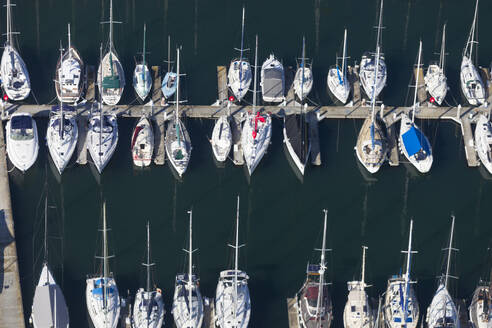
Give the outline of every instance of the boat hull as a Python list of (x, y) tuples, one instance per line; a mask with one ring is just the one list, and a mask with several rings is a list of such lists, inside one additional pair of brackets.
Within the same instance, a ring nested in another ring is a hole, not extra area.
[(492, 174), (492, 125), (485, 115), (481, 114), (478, 119), (475, 130), (475, 144), (477, 152), (482, 163), (490, 174)]
[[(247, 281), (249, 278), (245, 272), (232, 270), (221, 271), (216, 290), (215, 306), (216, 316), (216, 326), (223, 328), (246, 328), (249, 323), (251, 311), (251, 301)], [(237, 297), (234, 305), (234, 294), (236, 289), (237, 291)], [(235, 272), (237, 272), (237, 279), (235, 284)]]
[(133, 85), (136, 95), (137, 93), (138, 98), (141, 102), (145, 102), (150, 92), (152, 85), (152, 81), (149, 69), (148, 69), (147, 65), (143, 64), (138, 64), (135, 68), (133, 76)]
[(115, 105), (120, 101), (125, 85), (125, 74), (121, 63), (116, 53), (113, 49), (110, 49), (103, 58), (98, 68), (98, 88), (101, 93), (103, 102), (107, 105), (111, 106)]
[(135, 328), (160, 328), (163, 324), (164, 317), (165, 313), (163, 299), (160, 290), (148, 292), (141, 288), (136, 292), (132, 316), (133, 326)]
[(313, 75), (312, 71), (310, 67), (304, 67), (304, 80), (303, 77), (303, 68), (298, 68), (293, 81), (295, 93), (301, 102), (304, 101), (311, 91), (313, 87)]
[(154, 146), (154, 137), (152, 125), (148, 118), (146, 116), (142, 116), (137, 123), (133, 131), (131, 141), (131, 145), (132, 157), (134, 165), (138, 167), (145, 167), (150, 165), (152, 158)]
[[(94, 328), (117, 328), (120, 314), (120, 301), (117, 286), (113, 278), (108, 278), (99, 277), (95, 278), (90, 278), (86, 280), (86, 304), (90, 320)], [(101, 285), (101, 281), (105, 281), (106, 286), (105, 291)], [(104, 293), (106, 293), (106, 302), (103, 297)]]
[(466, 100), (470, 105), (475, 106), (480, 106), (485, 102), (486, 98), (486, 91), (482, 80), (475, 66), (472, 62), (467, 56), (463, 56), (460, 74), (461, 90)]
[(284, 142), (287, 148), (290, 157), (301, 174), (304, 175), (305, 167), (310, 154), (311, 144), (307, 137), (307, 126), (306, 122), (296, 115), (291, 115), (284, 118), (284, 123), (283, 132)]
[(434, 103), (438, 105), (442, 104), (446, 96), (448, 88), (447, 84), (447, 80), (442, 69), (437, 65), (433, 64), (428, 67), (424, 78), (426, 89), (429, 95), (435, 100)]
[(249, 89), (252, 79), (251, 67), (248, 61), (243, 59), (240, 63), (240, 59), (234, 59), (230, 64), (228, 74), (228, 86), (234, 95), (237, 102), (240, 102), (247, 93)]
[(19, 101), (26, 99), (29, 95), (31, 88), (29, 74), (25, 63), (20, 55), (14, 47), (7, 43), (5, 46), (0, 63), (0, 71), (2, 79), (2, 88), (10, 100)]
[(107, 165), (113, 154), (116, 148), (118, 140), (118, 129), (116, 116), (105, 114), (102, 133), (100, 129), (99, 114), (94, 114), (89, 121), (89, 129), (87, 135), (87, 146), (93, 162), (96, 167), (98, 172), (101, 174), (103, 170)]
[(284, 70), (283, 66), (273, 55), (269, 55), (271, 56), (262, 64), (261, 73), (261, 80), (260, 84), (261, 88), (263, 101), (268, 102), (274, 103), (278, 103), (284, 101), (285, 85)]
[[(377, 173), (387, 158), (387, 141), (383, 131), (380, 127), (380, 123), (376, 119), (372, 122), (369, 116), (364, 122), (359, 133), (359, 134), (355, 148), (357, 157), (359, 161), (366, 169), (366, 170), (372, 174)], [(375, 126), (371, 127), (373, 123)], [(372, 129), (375, 132), (371, 132)]]
[(84, 85), (84, 63), (78, 51), (74, 47), (70, 47), (63, 55), (62, 58), (58, 60), (55, 73), (55, 89), (58, 100), (64, 103), (76, 103), (82, 96)]
[[(248, 173), (251, 176), (266, 152), (270, 143), (272, 131), (271, 120), (271, 116), (267, 115), (261, 118), (252, 114), (248, 114), (245, 122), (244, 123), (241, 135), (241, 141), (243, 149), (243, 153), (246, 164), (247, 165)], [(264, 122), (261, 121), (263, 118)]]
[[(35, 162), (38, 155), (39, 145), (37, 128), (36, 123), (30, 114), (26, 113), (20, 113), (12, 115), (6, 126), (7, 152), (9, 159), (16, 168), (23, 172), (27, 171)], [(27, 126), (22, 122), (18, 120), (26, 121)]]
[(373, 96), (373, 88), (374, 90), (374, 97), (377, 99), (381, 93), (386, 84), (387, 76), (387, 67), (385, 63), (384, 56), (380, 54), (379, 61), (378, 72), (377, 76), (377, 80), (375, 82), (376, 74), (375, 68), (376, 62), (375, 64), (376, 58), (372, 55), (367, 53), (362, 56), (360, 64), (360, 71), (359, 75), (361, 84), (366, 95), (371, 100)]
[(77, 123), (74, 117), (70, 117), (66, 118), (63, 127), (63, 132), (60, 136), (60, 121), (61, 119), (59, 113), (51, 116), (48, 125), (46, 138), (50, 155), (60, 175), (63, 172), (71, 158), (75, 150), (78, 138), (78, 128)]
[(408, 328), (416, 328), (419, 320), (419, 307), (412, 284), (408, 286), (407, 303), (406, 310), (402, 309), (401, 300), (404, 296), (399, 294), (403, 290), (405, 282), (403, 278), (396, 277), (389, 280), (385, 296), (385, 299), (383, 315), (388, 328), (401, 328), (403, 325)]
[(333, 95), (336, 99), (338, 101), (343, 105), (347, 103), (350, 93), (351, 88), (348, 80), (346, 76), (341, 81), (341, 77), (339, 75), (339, 71), (335, 68), (331, 68), (328, 73), (327, 78), (327, 86), (329, 93)]
[[(430, 171), (433, 161), (432, 148), (427, 138), (420, 130), (416, 124), (411, 122), (410, 118), (404, 113), (402, 113), (400, 124), (400, 130), (399, 141), (400, 149), (402, 153), (413, 166), (421, 173), (426, 173)], [(404, 135), (413, 128), (416, 132), (418, 137), (421, 144), (421, 149), (417, 152), (409, 153), (410, 149), (408, 143), (411, 143), (410, 139), (406, 142)]]
[(173, 168), (180, 178), (184, 174), (188, 166), (190, 160), (192, 147), (190, 137), (186, 128), (179, 118), (174, 118), (169, 124), (166, 132), (165, 145), (166, 156), (170, 161)]
[(227, 116), (221, 116), (216, 122), (213, 129), (211, 143), (213, 152), (215, 159), (219, 162), (225, 162), (229, 154), (232, 144), (232, 136), (230, 124)]

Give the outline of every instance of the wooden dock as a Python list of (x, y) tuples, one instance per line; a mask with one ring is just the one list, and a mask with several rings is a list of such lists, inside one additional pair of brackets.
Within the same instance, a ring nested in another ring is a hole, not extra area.
[(161, 88), (162, 84), (161, 79), (161, 73), (160, 66), (151, 66), (153, 83), (152, 90), (152, 97), (151, 97), (153, 104), (161, 104), (161, 100), (163, 99), (162, 94)]
[(230, 121), (231, 125), (232, 134), (233, 150), (233, 163), (236, 165), (242, 166), (244, 164), (244, 160), (243, 151), (241, 140), (241, 123), (242, 117), (238, 116), (232, 116)]
[(392, 126), (387, 127), (387, 134), (389, 153), (389, 158), (388, 158), (390, 166), (398, 166), (399, 164), (399, 155), (398, 140), (398, 136), (395, 125), (390, 125)]
[(92, 102), (95, 101), (95, 94), (96, 74), (95, 67), (92, 65), (87, 65), (86, 68), (86, 89), (85, 98), (88, 102)]
[(309, 130), (309, 141), (311, 148), (309, 156), (311, 157), (311, 164), (318, 166), (322, 165), (321, 164), (320, 144), (319, 135), (318, 119), (316, 113), (311, 112), (306, 116), (306, 120), (308, 124)]
[(226, 66), (217, 66), (218, 89), (218, 104), (222, 104), (226, 102), (228, 99), (227, 75), (227, 71)]
[(357, 65), (352, 66), (348, 66), (348, 74), (347, 78), (350, 83), (351, 87), (352, 101), (352, 105), (354, 106), (358, 106), (361, 102), (362, 97), (361, 96), (361, 88), (360, 81), (358, 73), (359, 66)]
[(425, 86), (424, 76), (424, 72), (422, 67), (418, 68), (414, 68), (414, 81), (416, 81), (417, 77), (419, 82), (417, 88), (418, 86), (417, 93), (417, 100), (420, 104), (421, 106), (427, 103), (427, 92)]
[(215, 313), (214, 302), (214, 298), (209, 298), (205, 297), (204, 300), (204, 310), (203, 327), (206, 328), (215, 328)]
[(287, 298), (288, 319), (289, 321), (289, 328), (300, 328), (298, 313), (297, 298), (295, 297), (293, 298)]
[(77, 118), (78, 132), (78, 136), (76, 152), (76, 158), (77, 158), (76, 162), (81, 165), (87, 164), (87, 143), (88, 121), (88, 116), (80, 116)]
[(0, 280), (0, 327), (8, 327), (23, 328), (25, 325), (18, 264), (13, 215), (12, 211), (8, 175), (5, 142), (3, 125), (0, 121), (0, 213), (2, 214), (0, 218), (0, 240), (2, 251), (0, 261), (1, 265)]
[(477, 154), (474, 142), (473, 134), (470, 120), (469, 115), (462, 115), (459, 120), (461, 127), (463, 137), (464, 141), (465, 153), (467, 161), (469, 167), (476, 167), (480, 165)]
[(154, 143), (154, 149), (153, 160), (156, 165), (164, 165), (165, 161), (165, 130), (166, 112), (162, 113), (163, 114), (154, 115), (153, 119)]

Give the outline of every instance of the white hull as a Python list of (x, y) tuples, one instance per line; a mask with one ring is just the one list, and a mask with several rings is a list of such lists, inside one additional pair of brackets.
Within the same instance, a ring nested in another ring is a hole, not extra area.
[[(176, 282), (174, 295), (172, 312), (174, 319), (177, 328), (201, 328), (204, 314), (203, 311), (203, 300), (198, 285), (193, 280), (192, 289), (191, 311), (190, 306), (188, 283), (184, 282)], [(182, 274), (180, 278), (183, 278)], [(176, 278), (178, 280), (180, 276)]]
[(169, 159), (174, 169), (180, 177), (184, 174), (188, 166), (190, 160), (192, 148), (190, 138), (185, 126), (179, 118), (177, 121), (174, 118), (168, 125), (166, 133), (165, 148), (167, 158)]
[(365, 283), (363, 286), (361, 281), (352, 281), (348, 283), (349, 292), (347, 301), (344, 308), (343, 316), (344, 328), (373, 328), (374, 326), (375, 316), (373, 311), (367, 294), (365, 291)]
[[(420, 130), (415, 123), (412, 123), (409, 117), (403, 112), (401, 116), (400, 128), (399, 143), (401, 152), (407, 159), (410, 163), (416, 167), (418, 171), (422, 173), (426, 173), (430, 171), (433, 161), (432, 149), (430, 144), (427, 138)], [(410, 154), (408, 146), (406, 142), (404, 142), (404, 134), (410, 131), (413, 127), (418, 134), (419, 141), (421, 145), (420, 151)]]
[(83, 82), (83, 62), (78, 52), (75, 48), (71, 47), (63, 54), (61, 62), (58, 60), (56, 71), (55, 88), (58, 100), (65, 103), (75, 103), (81, 98), (84, 83)]
[(428, 328), (443, 328), (443, 321), (447, 322), (446, 323), (445, 327), (450, 328), (460, 328), (460, 322), (458, 312), (456, 307), (448, 291), (443, 284), (440, 284), (437, 290), (427, 311), (426, 322)]
[[(419, 320), (419, 306), (415, 296), (414, 288), (411, 285), (408, 287), (407, 302), (406, 310), (404, 310), (401, 301), (402, 295), (399, 294), (405, 287), (405, 283), (403, 278), (393, 278), (388, 281), (388, 286), (386, 291), (384, 307), (384, 317), (388, 328), (402, 328), (402, 326), (409, 328), (416, 328)], [(404, 324), (406, 319), (406, 326)]]
[(482, 163), (490, 174), (492, 174), (492, 126), (491, 122), (487, 118), (487, 117), (481, 114), (478, 119), (476, 126), (475, 133), (475, 144), (477, 152)]
[(426, 89), (430, 96), (434, 98), (435, 102), (439, 105), (441, 105), (445, 98), (448, 90), (447, 79), (442, 69), (438, 65), (432, 64), (428, 68), (424, 78)]
[(16, 101), (20, 101), (27, 98), (31, 90), (29, 74), (26, 66), (23, 60), (14, 47), (7, 43), (6, 42), (0, 64), (0, 70), (2, 81), (2, 86), (9, 99)]
[(252, 76), (251, 69), (250, 65), (248, 61), (243, 59), (241, 65), (238, 59), (232, 61), (229, 68), (228, 75), (228, 86), (233, 93), (237, 101), (240, 102), (247, 93), (252, 80)]
[(159, 290), (150, 292), (146, 292), (144, 289), (140, 288), (137, 292), (135, 298), (132, 317), (133, 323), (133, 328), (159, 328), (163, 325), (164, 313), (165, 315), (164, 305), (161, 292)]
[(61, 118), (59, 114), (55, 114), (50, 117), (50, 120), (48, 126), (46, 138), (50, 155), (60, 175), (66, 167), (72, 156), (75, 150), (78, 138), (78, 128), (76, 120), (73, 116), (64, 116), (65, 120), (63, 127), (63, 132), (60, 136), (60, 126)]
[[(35, 120), (27, 113), (23, 114), (19, 113), (20, 114), (13, 114), (7, 123), (6, 127), (7, 153), (10, 160), (16, 168), (23, 172), (27, 171), (36, 161), (38, 154), (39, 145), (37, 128)], [(20, 126), (17, 128), (17, 123), (12, 123), (12, 121), (16, 122), (20, 119), (24, 119), (26, 118), (28, 126), (26, 127)]]
[(462, 60), (461, 66), (460, 77), (461, 87), (463, 94), (470, 105), (474, 106), (478, 106), (484, 103), (486, 99), (486, 92), (481, 78), (475, 66), (469, 58), (465, 55)]
[(99, 114), (93, 114), (89, 121), (89, 128), (87, 134), (87, 146), (92, 159), (99, 173), (101, 173), (108, 163), (112, 156), (116, 148), (118, 140), (118, 129), (116, 115), (104, 115), (104, 119), (103, 130), (101, 131), (99, 122), (100, 116)]
[(140, 167), (149, 166), (151, 163), (153, 153), (154, 145), (154, 136), (152, 126), (149, 120), (146, 116), (142, 116), (139, 120), (132, 134), (131, 146), (132, 156), (133, 161), (134, 165)]
[(262, 65), (261, 72), (261, 80), (260, 84), (262, 93), (262, 97), (265, 102), (272, 102), (276, 103), (284, 101), (285, 82), (284, 77), (284, 70), (283, 65), (273, 56), (275, 55), (271, 55)]
[[(112, 106), (117, 104), (120, 100), (125, 86), (125, 77), (123, 68), (120, 61), (117, 56), (116, 52), (112, 49), (106, 53), (99, 65), (97, 74), (98, 84), (99, 91), (101, 92), (103, 102), (108, 105)], [(117, 78), (118, 83), (114, 85), (107, 85), (103, 83), (106, 79), (111, 77)], [(101, 82), (101, 75), (103, 80)]]
[[(116, 328), (118, 324), (120, 313), (120, 301), (117, 287), (113, 278), (108, 278), (98, 277), (96, 278), (89, 278), (86, 282), (86, 301), (88, 313), (94, 328)], [(102, 281), (106, 281), (106, 288), (103, 287)]]
[(379, 63), (377, 76), (377, 80), (375, 82), (376, 74), (375, 66), (376, 64), (376, 58), (371, 55), (363, 55), (360, 64), (360, 81), (364, 91), (371, 100), (373, 93), (374, 88), (374, 97), (377, 98), (385, 86), (387, 77), (387, 68), (385, 63), (384, 56), (381, 54), (379, 58)]
[[(270, 143), (272, 130), (271, 121), (271, 116), (269, 115), (264, 116), (265, 122), (261, 122), (254, 114), (248, 114), (243, 126), (241, 137), (244, 157), (250, 177), (266, 152)], [(257, 128), (255, 132), (255, 119), (257, 123)], [(254, 133), (256, 137), (253, 136)]]
[(337, 100), (343, 104), (346, 104), (350, 93), (350, 87), (351, 89), (350, 83), (345, 75), (344, 77), (340, 76), (344, 73), (337, 71), (337, 68), (331, 68), (328, 73), (327, 78), (327, 85), (329, 90)]
[(469, 309), (469, 313), (470, 319), (472, 323), (473, 328), (492, 328), (492, 311), (491, 304), (490, 291), (489, 286), (483, 285), (479, 285), (474, 292), (472, 300)]
[(372, 122), (369, 116), (364, 122), (361, 128), (355, 148), (357, 157), (359, 161), (366, 169), (366, 170), (372, 174), (377, 173), (387, 158), (387, 148), (386, 141), (378, 122), (374, 120), (374, 143), (371, 136)]
[(237, 298), (235, 303), (234, 295), (235, 291), (234, 280), (234, 269), (220, 272), (220, 276), (216, 291), (215, 305), (216, 317), (216, 326), (223, 328), (246, 328), (249, 322), (251, 310), (251, 304), (249, 291), (247, 281), (249, 278), (245, 272), (241, 271), (237, 271)]
[(211, 142), (213, 153), (215, 157), (218, 162), (225, 162), (229, 154), (232, 144), (232, 137), (230, 124), (227, 116), (221, 116), (216, 122), (213, 130)]
[(294, 91), (298, 98), (302, 101), (306, 98), (311, 91), (313, 86), (313, 76), (312, 71), (310, 67), (304, 67), (304, 80), (302, 75), (303, 70), (302, 68), (298, 68), (293, 82), (294, 86)]
[(149, 69), (148, 69), (147, 65), (142, 64), (138, 64), (135, 68), (133, 76), (133, 86), (136, 93), (141, 101), (145, 101), (151, 89), (152, 85), (152, 80)]

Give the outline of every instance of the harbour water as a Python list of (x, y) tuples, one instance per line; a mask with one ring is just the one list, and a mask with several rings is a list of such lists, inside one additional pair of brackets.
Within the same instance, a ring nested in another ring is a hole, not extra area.
[[(368, 246), (366, 280), (373, 285), (368, 292), (374, 297), (385, 290), (387, 277), (400, 271), (403, 261), (400, 250), (405, 248), (409, 218), (415, 219), (415, 247), (419, 252), (415, 258), (412, 276), (419, 281), (416, 288), (422, 310), (427, 307), (435, 290), (444, 245), (448, 238), (451, 212), (456, 215), (456, 247), (460, 249), (455, 272), (460, 278), (453, 288), (456, 297), (469, 299), (479, 278), (484, 276), (490, 265), (486, 260), (492, 226), (490, 221), (492, 185), (484, 169), (467, 168), (459, 126), (449, 122), (419, 122), (433, 144), (435, 160), (430, 174), (422, 176), (403, 164), (395, 168), (386, 167), (369, 180), (359, 167), (353, 149), (362, 120), (324, 120), (320, 124), (321, 167), (308, 167), (304, 181), (299, 181), (287, 160), (282, 143), (281, 120), (274, 120), (271, 148), (249, 182), (244, 169), (228, 163), (224, 169), (215, 167), (209, 142), (213, 124), (208, 120), (187, 120), (193, 145), (190, 165), (182, 181), (176, 181), (168, 165), (135, 171), (130, 158), (130, 136), (135, 119), (119, 119), (120, 137), (116, 153), (99, 180), (92, 166), (70, 165), (59, 182), (50, 166), (46, 145), (41, 146), (37, 163), (24, 175), (12, 170), (10, 179), (24, 306), (27, 319), (41, 264), (42, 228), (42, 186), (48, 182), (50, 210), (50, 261), (68, 302), (72, 327), (87, 327), (84, 292), (86, 275), (95, 272), (95, 252), (100, 249), (101, 199), (107, 200), (111, 248), (117, 256), (111, 264), (121, 295), (132, 294), (144, 283), (141, 265), (145, 249), (145, 221), (151, 222), (152, 256), (157, 264), (154, 279), (165, 295), (167, 325), (172, 323), (171, 306), (175, 274), (183, 268), (188, 222), (186, 210), (194, 209), (194, 245), (199, 248), (196, 259), (204, 295), (213, 297), (219, 271), (232, 264), (232, 254), (226, 245), (233, 240), (236, 194), (241, 196), (241, 241), (248, 245), (241, 249), (240, 267), (249, 273), (252, 304), (251, 327), (287, 327), (286, 298), (294, 295), (302, 285), (307, 261), (319, 256), (313, 249), (321, 244), (322, 208), (328, 208), (330, 258), (328, 267), (335, 313), (335, 327), (342, 327), (342, 313), (346, 298), (346, 282), (360, 273), (361, 244)], [(227, 1), (115, 1), (115, 17), (125, 23), (115, 28), (115, 44), (124, 64), (129, 87), (134, 55), (141, 47), (142, 24), (146, 21), (151, 64), (160, 64), (167, 51), (167, 34), (183, 45), (186, 94), (190, 103), (211, 104), (216, 98), (216, 65), (228, 63), (239, 41), (241, 4)], [(312, 97), (315, 102), (329, 103), (325, 85), (326, 73), (340, 47), (344, 27), (349, 28), (349, 53), (353, 60), (374, 47), (373, 27), (378, 3), (354, 0), (336, 4), (320, 0), (301, 4), (291, 0), (282, 2), (249, 1), (246, 5), (249, 47), (253, 46), (254, 34), (260, 33), (260, 62), (272, 51), (288, 65), (294, 65), (300, 50), (302, 34), (308, 39), (308, 54), (314, 60), (315, 90)], [(385, 5), (383, 46), (388, 67), (388, 83), (383, 100), (389, 104), (404, 104), (420, 36), (424, 42), (425, 63), (439, 46), (441, 25), (448, 20), (448, 78), (453, 96), (458, 99), (459, 62), (474, 10), (472, 2), (435, 0), (423, 2), (386, 0)], [(36, 1), (19, 0), (14, 10), (15, 26), (20, 31), (19, 46), (30, 71), (34, 91), (39, 102), (45, 104), (56, 96), (51, 80), (57, 59), (59, 39), (66, 40), (66, 23), (72, 21), (73, 40), (87, 63), (97, 64), (99, 43), (107, 38), (98, 21), (107, 19), (109, 1)], [(492, 44), (485, 38), (486, 25), (492, 14), (492, 3), (482, 2), (479, 16), (480, 64), (488, 66), (492, 53)], [(44, 140), (47, 120), (37, 118), (40, 140)], [(128, 103), (135, 97), (127, 86), (123, 102)]]

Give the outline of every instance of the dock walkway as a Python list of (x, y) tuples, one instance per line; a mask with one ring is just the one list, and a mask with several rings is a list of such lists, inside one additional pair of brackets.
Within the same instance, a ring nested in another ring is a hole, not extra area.
[(15, 237), (13, 215), (11, 205), (11, 199), (9, 185), (3, 124), (0, 121), (0, 209), (1, 213), (0, 230), (0, 241), (2, 249), (0, 261), (1, 265), (0, 280), (0, 327), (4, 327), (21, 328), (25, 327), (18, 263)]

